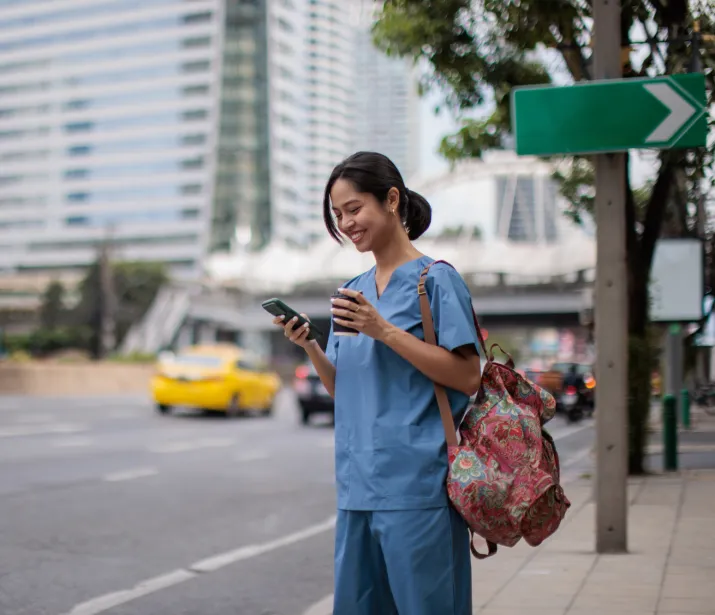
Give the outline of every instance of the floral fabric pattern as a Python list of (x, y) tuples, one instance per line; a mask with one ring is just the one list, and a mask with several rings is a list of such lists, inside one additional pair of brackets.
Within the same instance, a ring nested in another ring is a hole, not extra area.
[(552, 438), (542, 427), (555, 415), (556, 402), (551, 394), (523, 377), (511, 367), (492, 361), (488, 360), (483, 373), (481, 389), (474, 404), (468, 410), (459, 430), (461, 438), (459, 446), (449, 446), (449, 470), (447, 489), (452, 504), (463, 517), (473, 532), (492, 543), (512, 547), (523, 538), (530, 545), (537, 546), (557, 530), (570, 504), (559, 482), (560, 476), (558, 456)]

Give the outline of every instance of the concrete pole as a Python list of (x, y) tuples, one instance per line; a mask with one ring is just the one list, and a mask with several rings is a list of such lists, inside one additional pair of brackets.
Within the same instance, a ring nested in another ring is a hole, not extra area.
[(116, 348), (116, 300), (111, 263), (111, 251), (112, 231), (110, 227), (100, 248), (99, 269), (101, 300), (100, 335), (100, 357), (105, 358)]
[[(596, 176), (597, 267), (595, 321), (597, 362), (596, 419), (597, 468), (596, 475), (596, 549), (598, 553), (621, 553), (627, 551), (627, 512), (628, 434), (627, 412), (628, 338), (628, 309), (625, 210), (625, 154), (603, 154), (594, 156)], [(594, 51), (594, 79), (617, 79), (622, 77), (621, 52), (621, 0), (593, 0), (595, 42)], [(617, 109), (604, 111), (618, 113)]]

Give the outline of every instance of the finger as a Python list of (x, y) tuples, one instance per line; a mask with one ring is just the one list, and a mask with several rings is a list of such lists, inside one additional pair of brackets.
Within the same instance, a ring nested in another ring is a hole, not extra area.
[(359, 306), (355, 304), (355, 302), (349, 300), (341, 299), (333, 299), (332, 302), (333, 306), (338, 307), (349, 310), (356, 311)]
[(290, 338), (294, 342), (300, 341), (309, 334), (309, 326), (306, 322), (306, 324), (300, 327), (294, 331)]
[(285, 326), (286, 331), (287, 331), (289, 335), (293, 330), (298, 320), (295, 316), (294, 318), (287, 322)]
[(338, 324), (349, 328), (358, 329), (362, 328), (362, 322), (350, 320), (347, 320), (336, 317), (333, 321)]
[(337, 289), (340, 293), (348, 296), (354, 299), (356, 299), (359, 304), (370, 304), (361, 292), (349, 289)]
[(277, 325), (279, 325), (277, 324), (283, 325), (283, 321), (285, 317), (282, 315), (274, 318), (272, 322)]
[(338, 316), (350, 319), (354, 317), (355, 316), (355, 312), (351, 310), (347, 309), (334, 308), (330, 310), (334, 314)]

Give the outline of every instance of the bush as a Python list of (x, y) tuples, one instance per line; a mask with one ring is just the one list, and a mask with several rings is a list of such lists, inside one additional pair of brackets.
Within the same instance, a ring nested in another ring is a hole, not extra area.
[(28, 334), (22, 335), (6, 335), (4, 345), (10, 354), (24, 352), (36, 357), (43, 357), (55, 352), (68, 349), (87, 349), (90, 333), (89, 329), (85, 327), (61, 327), (52, 329), (40, 328)]
[(109, 357), (109, 361), (120, 363), (142, 364), (153, 363), (157, 360), (156, 354), (135, 352), (124, 355), (116, 354)]

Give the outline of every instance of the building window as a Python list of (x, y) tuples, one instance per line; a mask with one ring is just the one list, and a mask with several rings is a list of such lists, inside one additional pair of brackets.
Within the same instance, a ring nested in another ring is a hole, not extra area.
[(71, 202), (75, 203), (80, 202), (87, 202), (90, 198), (90, 194), (86, 192), (75, 192), (73, 193), (68, 193), (65, 198), (67, 202)]
[(65, 171), (64, 176), (67, 179), (80, 179), (88, 177), (90, 173), (88, 169), (69, 169)]
[(89, 154), (92, 150), (91, 146), (83, 145), (78, 146), (73, 146), (67, 149), (67, 153), (71, 156), (80, 156)]
[(70, 133), (74, 133), (91, 131), (93, 127), (93, 122), (77, 122), (73, 123), (65, 124), (64, 128), (66, 132)]
[(278, 21), (278, 25), (280, 29), (286, 32), (293, 32), (294, 30), (293, 26), (288, 22), (285, 20), (279, 17)]

